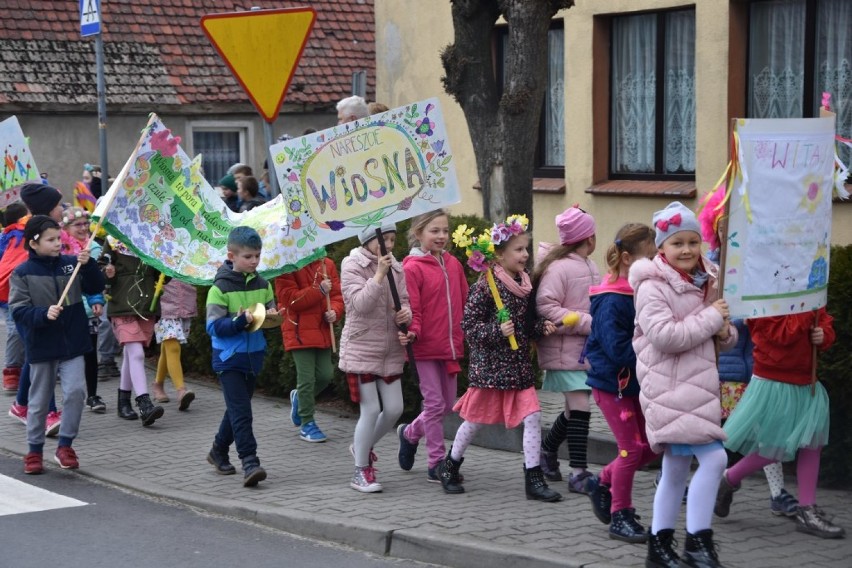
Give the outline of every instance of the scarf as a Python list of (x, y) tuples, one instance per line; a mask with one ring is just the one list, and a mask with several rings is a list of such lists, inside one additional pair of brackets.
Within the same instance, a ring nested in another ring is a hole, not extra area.
[(520, 282), (511, 277), (500, 265), (495, 263), (492, 267), (494, 274), (506, 287), (511, 293), (520, 298), (525, 298), (532, 292), (532, 286), (529, 274), (524, 271), (519, 274), (520, 278)]
[(691, 274), (687, 273), (671, 264), (663, 253), (660, 253), (659, 256), (664, 263), (669, 266), (678, 273), (683, 280), (703, 290), (706, 299), (708, 290), (706, 285), (710, 278), (709, 274), (705, 269), (703, 258), (699, 257), (699, 261), (694, 273)]

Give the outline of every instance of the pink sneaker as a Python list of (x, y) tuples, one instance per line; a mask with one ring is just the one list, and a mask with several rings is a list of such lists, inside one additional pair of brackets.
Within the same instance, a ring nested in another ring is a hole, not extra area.
[(28, 406), (19, 405), (17, 402), (13, 402), (8, 412), (8, 415), (22, 423), (26, 426), (27, 422), (27, 416)]
[(57, 411), (55, 412), (49, 412), (46, 418), (46, 426), (45, 435), (48, 437), (53, 437), (57, 436), (60, 428), (61, 422), (61, 411)]
[(72, 447), (68, 446), (62, 446), (57, 449), (54, 457), (55, 461), (59, 464), (62, 469), (75, 469), (79, 468), (79, 464), (77, 456)]

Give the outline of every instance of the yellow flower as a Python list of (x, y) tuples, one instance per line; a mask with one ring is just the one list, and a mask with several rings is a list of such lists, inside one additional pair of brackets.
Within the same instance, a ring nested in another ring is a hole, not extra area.
[(477, 241), (478, 245), (483, 246), (481, 247), (486, 247), (491, 245), (491, 236), (489, 231), (485, 231), (478, 237)]
[(519, 222), (525, 232), (528, 228), (529, 222), (528, 218), (524, 215), (512, 215), (507, 217), (506, 221), (507, 225), (512, 225), (515, 221)]
[(473, 228), (468, 228), (466, 224), (462, 224), (457, 227), (452, 236), (455, 245), (464, 248), (469, 247), (472, 243), (470, 236), (474, 230)]

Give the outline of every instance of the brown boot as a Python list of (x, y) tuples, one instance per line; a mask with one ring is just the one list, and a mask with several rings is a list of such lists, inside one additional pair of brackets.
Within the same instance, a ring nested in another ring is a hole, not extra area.
[(178, 411), (184, 411), (188, 409), (191, 403), (195, 398), (194, 392), (185, 388), (177, 389), (179, 404)]
[(152, 397), (155, 402), (160, 403), (166, 403), (170, 401), (170, 400), (164, 389), (163, 383), (159, 383), (155, 381), (152, 385)]

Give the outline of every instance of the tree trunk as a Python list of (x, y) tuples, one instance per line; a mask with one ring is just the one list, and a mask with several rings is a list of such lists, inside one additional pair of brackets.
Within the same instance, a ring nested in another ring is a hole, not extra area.
[[(525, 214), (532, 221), (532, 184), (535, 156), (544, 91), (547, 83), (547, 34), (552, 18), (559, 9), (572, 7), (574, 0), (451, 0), (454, 30), (454, 42), (442, 51), (441, 56), (446, 75), (442, 79), (446, 92), (455, 98), (464, 112), (473, 144), (483, 201), (483, 214), (486, 219), (500, 221), (510, 214)], [(508, 24), (508, 45), (505, 64), (505, 81), (501, 97), (495, 78), (493, 43), (496, 20), (502, 13)]]

